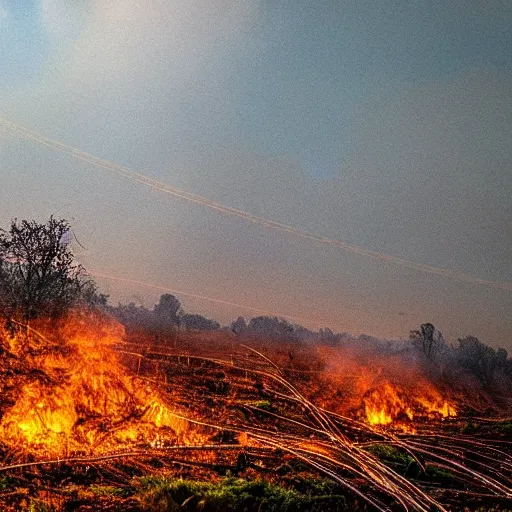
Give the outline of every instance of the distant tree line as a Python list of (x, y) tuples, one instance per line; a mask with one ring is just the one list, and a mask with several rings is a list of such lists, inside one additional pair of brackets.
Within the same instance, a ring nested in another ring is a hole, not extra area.
[[(180, 331), (212, 331), (221, 329), (220, 323), (198, 314), (185, 312), (178, 298), (170, 294), (163, 294), (152, 309), (132, 303), (113, 307), (107, 304), (107, 296), (99, 293), (96, 285), (82, 266), (75, 261), (70, 242), (73, 236), (69, 223), (64, 219), (57, 219), (52, 216), (46, 223), (14, 219), (7, 230), (0, 229), (0, 315), (9, 329), (27, 325), (37, 318), (58, 319), (75, 307), (102, 308), (120, 321), (129, 332), (142, 330), (160, 339), (171, 336), (177, 337)], [(258, 316), (247, 320), (241, 316), (223, 329), (238, 337), (256, 337), (268, 340), (328, 345), (332, 347), (349, 345), (366, 348), (376, 354), (383, 353), (416, 354), (426, 369), (444, 376), (471, 375), (483, 388), (494, 389), (499, 386), (508, 391), (512, 388), (512, 362), (504, 348), (494, 349), (473, 336), (460, 337), (457, 345), (448, 345), (440, 331), (431, 323), (423, 323), (419, 329), (410, 332), (409, 343), (384, 341), (365, 335), (355, 337), (345, 333), (334, 333), (329, 327), (314, 331), (275, 316)]]
[(419, 330), (410, 331), (410, 340), (413, 347), (431, 367), (442, 367), (446, 370), (457, 371), (462, 371), (475, 377), (483, 387), (490, 387), (501, 384), (512, 384), (512, 359), (508, 359), (508, 352), (503, 348), (494, 349), (473, 336), (468, 336), (458, 339), (458, 345), (448, 345), (441, 332), (430, 323), (426, 323), (421, 325)]
[(491, 387), (497, 383), (512, 383), (512, 360), (508, 358), (507, 352), (504, 348), (495, 349), (485, 344), (473, 336), (467, 336), (458, 340), (457, 345), (448, 345), (440, 331), (431, 323), (423, 323), (419, 329), (410, 332), (409, 342), (383, 340), (365, 335), (355, 337), (346, 333), (334, 333), (330, 328), (323, 328), (316, 332), (275, 316), (259, 316), (248, 319), (240, 316), (228, 326), (222, 328), (219, 323), (198, 314), (188, 314), (184, 312), (178, 298), (165, 293), (151, 310), (134, 304), (122, 305), (110, 309), (114, 315), (130, 332), (141, 328), (159, 338), (164, 338), (166, 333), (176, 335), (180, 329), (184, 331), (209, 331), (222, 329), (241, 339), (254, 337), (276, 342), (288, 342), (326, 345), (332, 347), (355, 347), (359, 350), (366, 350), (377, 355), (401, 355), (405, 357), (416, 354), (419, 361), (430, 372), (442, 371), (444, 376), (471, 375), (484, 387)]
[(153, 308), (149, 309), (141, 305), (138, 305), (133, 302), (126, 305), (120, 304), (115, 307), (109, 307), (108, 310), (116, 319), (122, 323), (129, 332), (135, 332), (143, 330), (157, 338), (174, 337), (178, 335), (180, 330), (189, 331), (203, 331), (216, 330), (220, 328), (220, 324), (199, 314), (193, 314), (185, 313), (178, 298), (170, 294), (163, 294)]

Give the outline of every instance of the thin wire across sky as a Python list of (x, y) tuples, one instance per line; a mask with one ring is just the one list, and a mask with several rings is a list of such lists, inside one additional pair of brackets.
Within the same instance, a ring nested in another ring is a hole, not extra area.
[(297, 321), (314, 322), (319, 325), (322, 323), (315, 319), (286, 314), (279, 312), (267, 310), (230, 301), (223, 299), (185, 291), (140, 280), (132, 279), (115, 275), (106, 274), (93, 269), (88, 269), (89, 274), (97, 278), (104, 279), (138, 285), (168, 293), (171, 293), (205, 301), (212, 302), (223, 305), (232, 306), (268, 316), (275, 316)]
[(212, 200), (197, 194), (185, 191), (110, 161), (100, 158), (21, 126), (7, 119), (0, 117), (0, 125), (15, 133), (19, 136), (88, 163), (97, 168), (106, 170), (161, 192), (196, 204), (217, 212), (229, 215), (280, 232), (321, 244), (337, 248), (347, 252), (361, 255), (372, 259), (423, 272), (467, 283), (483, 285), (512, 292), (512, 283), (488, 280), (442, 268), (415, 262), (372, 250), (337, 239), (328, 237), (250, 213)]

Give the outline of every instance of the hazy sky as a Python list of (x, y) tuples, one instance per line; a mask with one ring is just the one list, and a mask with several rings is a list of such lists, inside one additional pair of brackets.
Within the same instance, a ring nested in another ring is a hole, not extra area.
[[(0, 0), (0, 115), (47, 136), (194, 193), (258, 215), (382, 253), (500, 283), (512, 282), (512, 4), (509, 0), (393, 1), (177, 0), (173, 1), (99, 0)], [(470, 333), (491, 344), (512, 349), (512, 291), (450, 279), (378, 261), (274, 231), (175, 198), (22, 139), (0, 127), (0, 225), (6, 227), (12, 217), (45, 220), (51, 213), (69, 219), (81, 246), (75, 243), (75, 252), (85, 266), (103, 274), (156, 284), (161, 290), (125, 281), (97, 280), (114, 301), (139, 301), (151, 307), (165, 288), (203, 295), (293, 317), (309, 327), (328, 325), (340, 330), (399, 338), (428, 320), (440, 328), (450, 342)], [(178, 294), (185, 307), (226, 322), (238, 315), (257, 315), (244, 309)]]

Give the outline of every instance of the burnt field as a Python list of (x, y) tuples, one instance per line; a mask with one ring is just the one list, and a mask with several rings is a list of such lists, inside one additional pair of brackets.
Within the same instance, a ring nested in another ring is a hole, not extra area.
[(75, 316), (56, 326), (42, 323), (19, 335), (29, 339), (29, 344), (2, 332), (0, 507), (4, 510), (58, 511), (77, 510), (331, 511), (346, 510), (512, 510), (512, 420), (504, 403), (421, 373), (418, 368), (390, 356), (361, 354), (338, 347), (303, 345), (236, 336), (229, 332), (187, 333), (178, 338), (156, 340), (133, 333), (127, 337), (120, 325), (103, 317)]

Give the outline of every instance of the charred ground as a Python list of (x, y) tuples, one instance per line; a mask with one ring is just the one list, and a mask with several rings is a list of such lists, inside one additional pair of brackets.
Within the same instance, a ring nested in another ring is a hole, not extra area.
[[(3, 331), (1, 426), (3, 430), (0, 502), (5, 510), (211, 510), (402, 510), (405, 506), (415, 510), (510, 509), (511, 431), (510, 413), (481, 388), (477, 394), (451, 387), (449, 379), (437, 382), (417, 364), (403, 364), (403, 358), (368, 347), (357, 351), (347, 343), (339, 347), (264, 339), (222, 331), (181, 333), (178, 342), (174, 332), (155, 341), (153, 334), (126, 334), (113, 319), (89, 313), (68, 318), (59, 324), (41, 322), (26, 333), (29, 353), (17, 356), (15, 339)], [(392, 418), (372, 425), (367, 409), (376, 404)], [(69, 423), (51, 421), (53, 414), (70, 415)], [(73, 393), (73, 374), (83, 379), (75, 382), (82, 394)], [(452, 413), (443, 415), (444, 402), (449, 403)], [(482, 419), (491, 412), (494, 418)]]
[(363, 335), (357, 338), (324, 329), (315, 333), (276, 317), (238, 318), (230, 327), (220, 328), (219, 324), (199, 315), (185, 314), (178, 299), (166, 293), (152, 311), (135, 305), (110, 307), (82, 268), (75, 264), (69, 245), (69, 224), (52, 218), (47, 224), (13, 221), (9, 231), (0, 231), (0, 505), (3, 510), (57, 511), (78, 510), (328, 511), (333, 510), (512, 510), (511, 402), (512, 363), (504, 350), (494, 350), (473, 337), (461, 339), (458, 347), (449, 346), (431, 323), (411, 332), (410, 342), (384, 342)]

